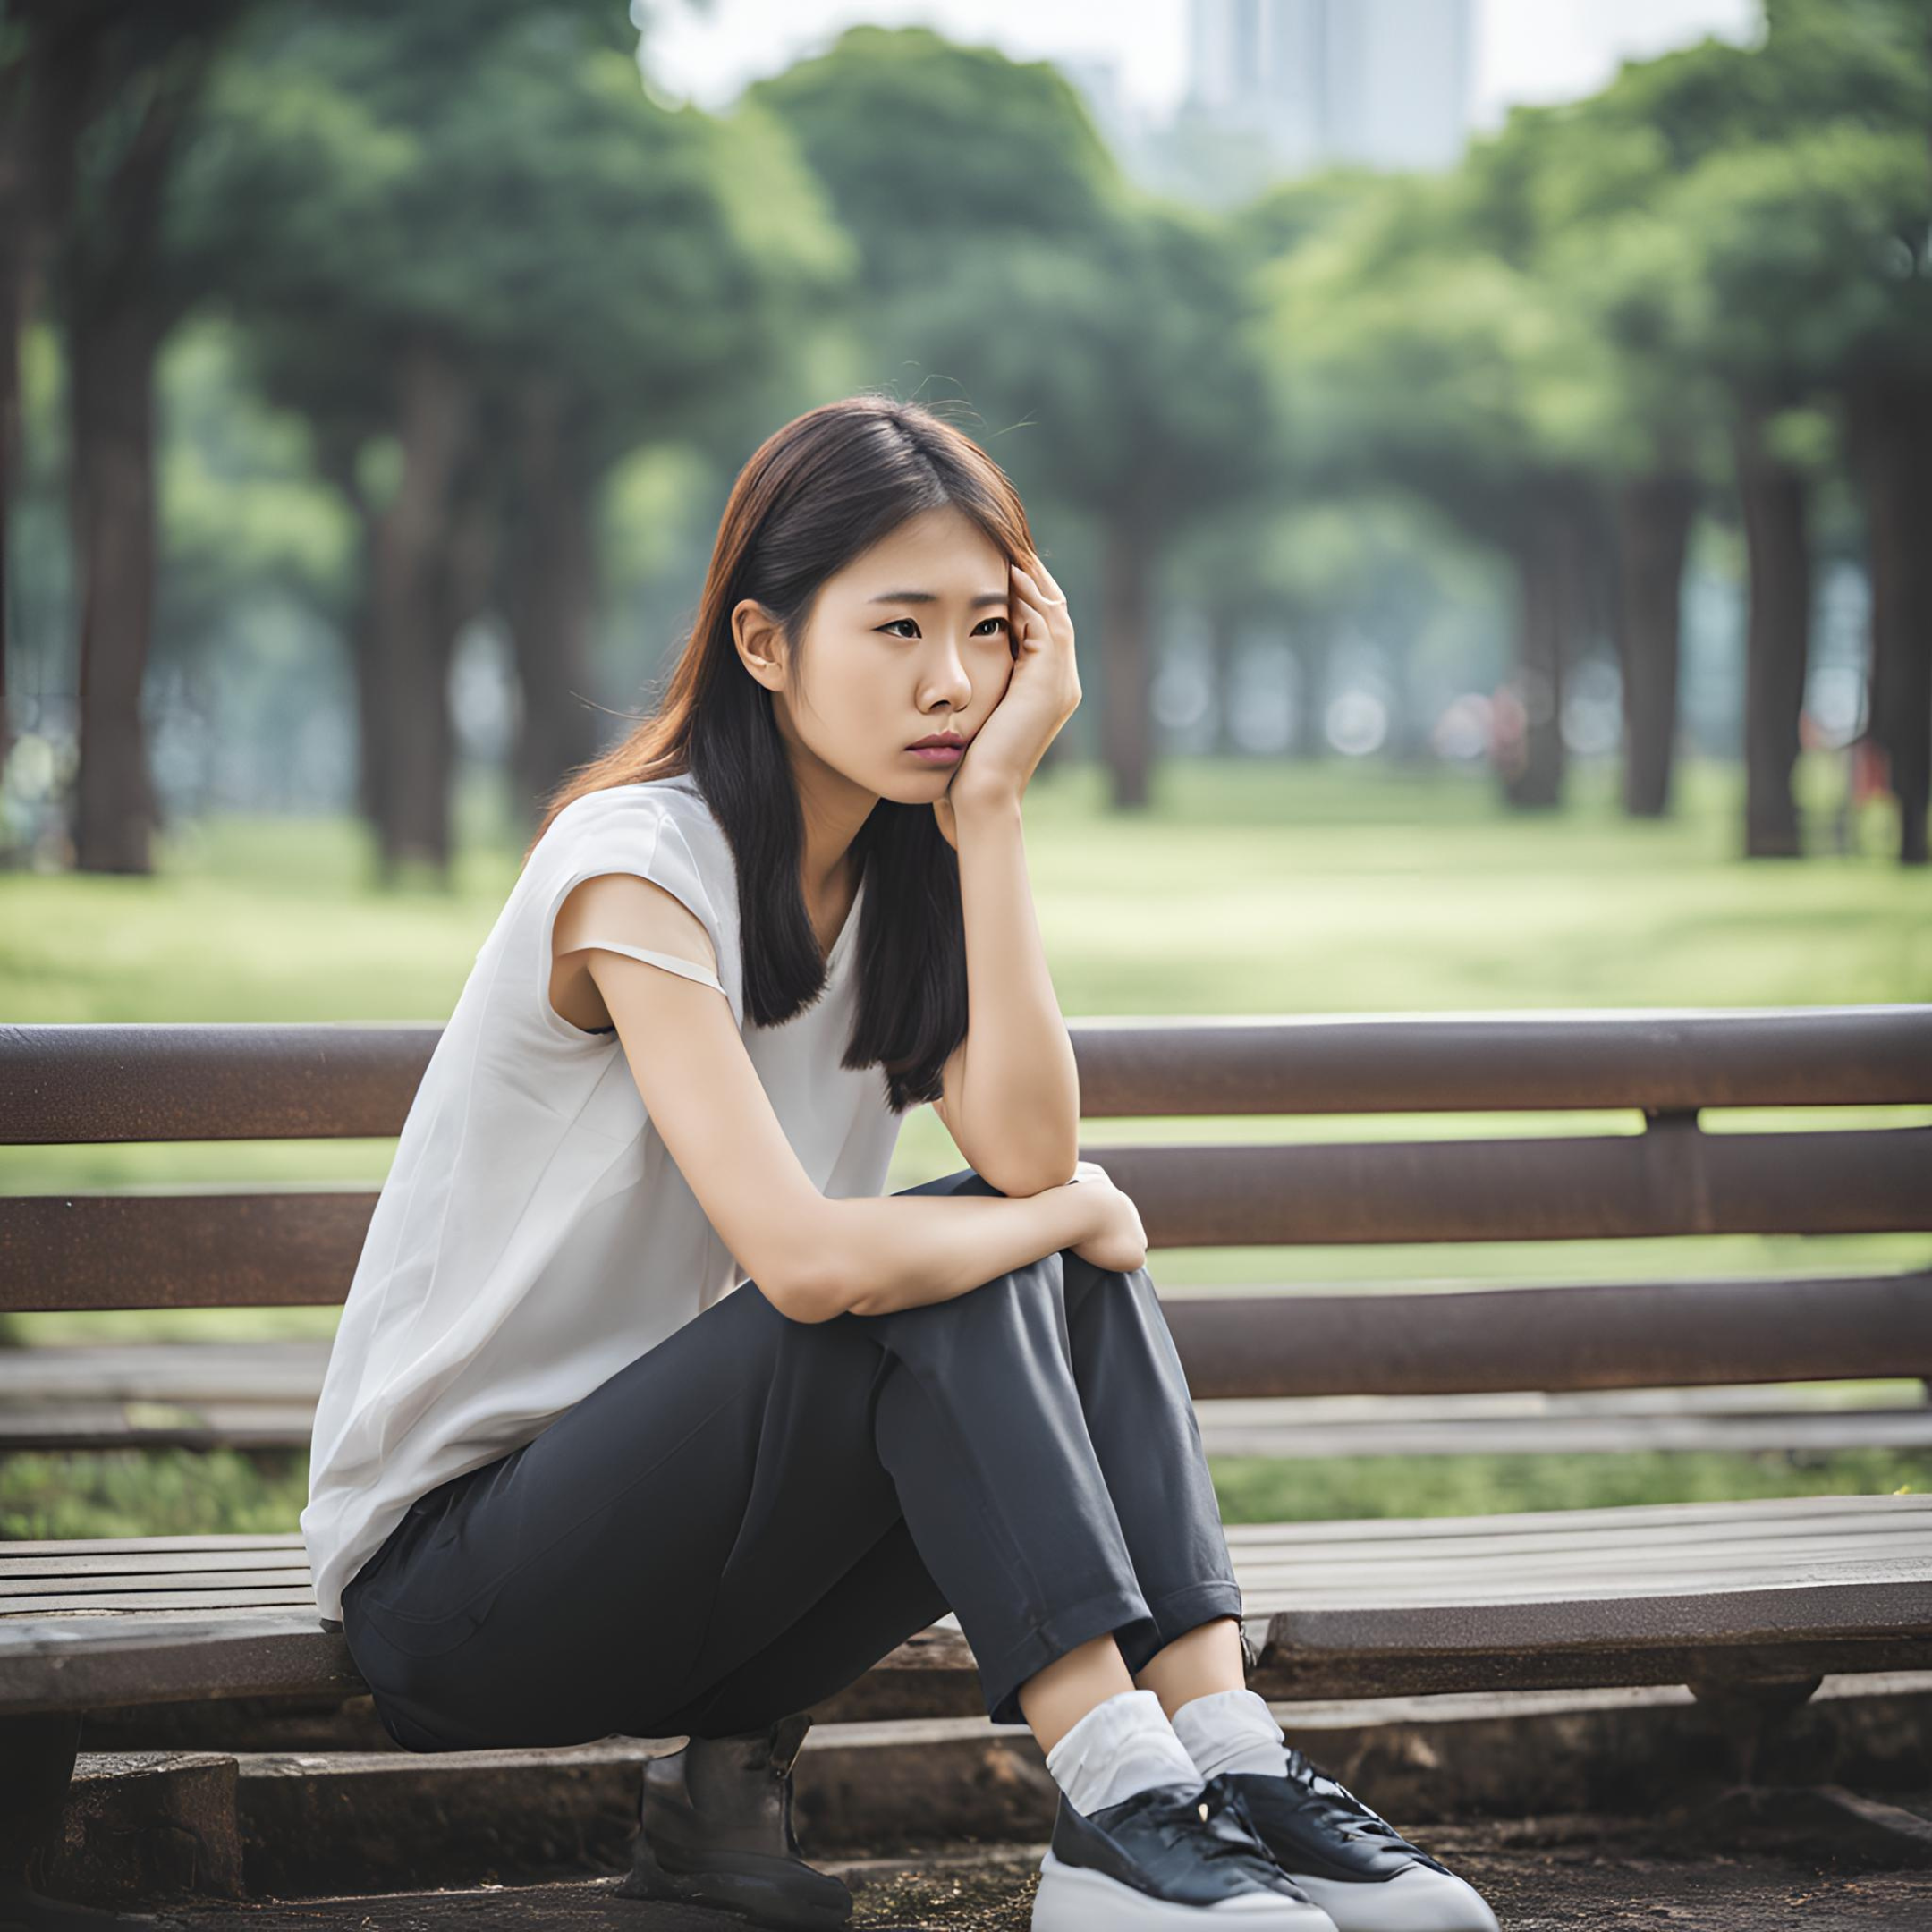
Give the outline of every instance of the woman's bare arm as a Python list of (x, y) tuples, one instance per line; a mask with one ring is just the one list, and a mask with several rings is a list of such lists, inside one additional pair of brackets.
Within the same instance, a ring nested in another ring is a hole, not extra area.
[(1021, 804), (1012, 796), (986, 801), (967, 797), (954, 808), (969, 984), (970, 1026), (944, 1064), (941, 1096), (934, 1106), (969, 1165), (1007, 1194), (1031, 1193), (1067, 1181), (1077, 1169), (1080, 1100), (1075, 1057), (1046, 959), (1027, 874)]
[(598, 936), (716, 968), (704, 924), (672, 894), (634, 875), (609, 874), (580, 885), (560, 911), (553, 937), (554, 993), (581, 964), (602, 998), (650, 1118), (714, 1228), (767, 1300), (791, 1318), (816, 1322), (844, 1311), (875, 1313), (944, 1300), (1096, 1233), (1106, 1220), (1105, 1188), (1072, 1181), (1030, 1196), (893, 1196), (826, 1199), (802, 1168), (746, 1051), (727, 1000), (716, 988), (594, 945)]
[(827, 1201), (835, 1232), (826, 1250), (814, 1300), (828, 1317), (843, 1310), (869, 1315), (949, 1300), (1014, 1268), (1086, 1240), (1097, 1230), (1101, 1189), (1071, 1182), (1030, 1196), (972, 1195), (861, 1197)]

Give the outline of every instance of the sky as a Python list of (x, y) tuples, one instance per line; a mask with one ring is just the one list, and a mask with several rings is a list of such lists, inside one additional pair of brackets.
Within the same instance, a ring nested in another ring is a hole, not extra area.
[[(962, 41), (996, 44), (1017, 58), (1107, 55), (1119, 61), (1121, 88), (1130, 105), (1163, 120), (1177, 103), (1187, 81), (1187, 0), (711, 0), (704, 13), (682, 0), (653, 0), (654, 77), (668, 94), (715, 108), (727, 103), (747, 81), (781, 70), (801, 55), (819, 49), (852, 23), (928, 24)], [(1478, 130), (1499, 125), (1510, 104), (1549, 102), (1587, 95), (1610, 80), (1623, 58), (1649, 55), (1713, 34), (1741, 42), (1756, 38), (1763, 16), (1759, 0), (1478, 0), (1478, 56), (1470, 119)]]

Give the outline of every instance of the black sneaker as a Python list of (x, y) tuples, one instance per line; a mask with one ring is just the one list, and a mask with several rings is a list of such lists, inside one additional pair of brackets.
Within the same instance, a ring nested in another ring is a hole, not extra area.
[(1416, 1845), (1294, 1747), (1289, 1745), (1287, 1775), (1224, 1771), (1207, 1783), (1229, 1784), (1243, 1801), (1246, 1814), (1277, 1865), (1326, 1911), (1340, 1932), (1500, 1932), (1494, 1911), (1473, 1886)]
[(805, 1863), (792, 1824), (792, 1767), (812, 1719), (804, 1712), (780, 1718), (763, 1732), (716, 1739), (691, 1738), (683, 1749), (646, 1760), (632, 1870), (617, 1888), (617, 1896), (677, 1901), (738, 1912), (762, 1926), (825, 1932), (848, 1923), (852, 1896), (842, 1881)]
[(1063, 1792), (1031, 1911), (1031, 1932), (1178, 1932), (1212, 1921), (1250, 1932), (1335, 1932), (1328, 1915), (1276, 1867), (1255, 1833), (1238, 1792), (1210, 1780), (1206, 1784), (1171, 1783), (1149, 1787), (1090, 1814), (1078, 1812)]

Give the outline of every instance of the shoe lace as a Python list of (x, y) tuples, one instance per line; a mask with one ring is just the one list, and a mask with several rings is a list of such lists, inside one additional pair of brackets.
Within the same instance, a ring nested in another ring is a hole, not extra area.
[[(1241, 1792), (1224, 1784), (1210, 1779), (1194, 1799), (1177, 1801), (1156, 1815), (1163, 1843), (1174, 1844), (1184, 1832), (1193, 1831), (1198, 1854), (1205, 1858), (1239, 1858), (1268, 1868), (1273, 1865)], [(1234, 1821), (1239, 1829), (1199, 1831), (1198, 1825), (1211, 1824), (1224, 1813)]]
[(1343, 1837), (1376, 1838), (1412, 1850), (1416, 1849), (1389, 1823), (1336, 1779), (1314, 1764), (1301, 1750), (1290, 1744), (1286, 1749), (1288, 1778), (1300, 1787), (1303, 1802), (1326, 1826)]

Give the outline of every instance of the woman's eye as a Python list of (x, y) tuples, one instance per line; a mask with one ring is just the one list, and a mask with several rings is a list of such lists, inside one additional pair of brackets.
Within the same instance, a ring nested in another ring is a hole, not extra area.
[[(917, 633), (917, 621), (908, 618), (889, 621), (879, 629), (893, 632), (896, 625), (909, 625)], [(1004, 617), (991, 617), (981, 621), (981, 624), (975, 627), (976, 635), (984, 631), (984, 625), (990, 624), (1004, 628), (1008, 626), (1008, 620)], [(997, 634), (996, 631), (985, 634)]]

